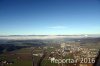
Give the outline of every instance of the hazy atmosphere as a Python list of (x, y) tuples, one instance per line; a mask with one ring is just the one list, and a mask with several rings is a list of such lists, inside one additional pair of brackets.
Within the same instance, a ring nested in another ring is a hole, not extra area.
[(0, 0), (0, 66), (100, 66), (100, 0)]

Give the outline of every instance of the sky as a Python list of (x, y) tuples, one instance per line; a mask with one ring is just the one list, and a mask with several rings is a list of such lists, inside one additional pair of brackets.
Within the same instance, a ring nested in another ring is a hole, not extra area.
[(0, 0), (0, 35), (68, 35), (85, 34), (100, 34), (100, 0)]

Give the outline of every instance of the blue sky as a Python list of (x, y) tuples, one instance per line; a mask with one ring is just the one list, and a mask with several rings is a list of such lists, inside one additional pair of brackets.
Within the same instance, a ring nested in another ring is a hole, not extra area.
[(64, 35), (81, 34), (100, 34), (100, 0), (0, 0), (0, 35)]

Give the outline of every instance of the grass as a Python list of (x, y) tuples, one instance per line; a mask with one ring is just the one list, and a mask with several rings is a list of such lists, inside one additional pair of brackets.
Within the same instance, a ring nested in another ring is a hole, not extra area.
[(13, 64), (9, 65), (12, 66), (32, 66), (32, 61), (27, 60), (29, 61), (26, 60), (23, 60), (21, 61), (17, 61)]

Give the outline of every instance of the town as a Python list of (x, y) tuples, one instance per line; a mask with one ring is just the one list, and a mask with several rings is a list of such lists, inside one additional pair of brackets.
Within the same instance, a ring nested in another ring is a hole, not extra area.
[(93, 66), (93, 65), (95, 62), (95, 60), (98, 54), (100, 46), (100, 41), (99, 41), (100, 39), (98, 38), (89, 38), (91, 37), (87, 38), (89, 37), (82, 38), (84, 37), (80, 38), (67, 38), (63, 37), (65, 38), (61, 38), (45, 39), (35, 39), (29, 40), (31, 39), (25, 40), (27, 39), (23, 40), (18, 40), (20, 39), (16, 40), (14, 39), (9, 40), (4, 39), (0, 41), (1, 42), (0, 47), (1, 48), (0, 51), (1, 52), (0, 55), (0, 65), (3, 66)]

